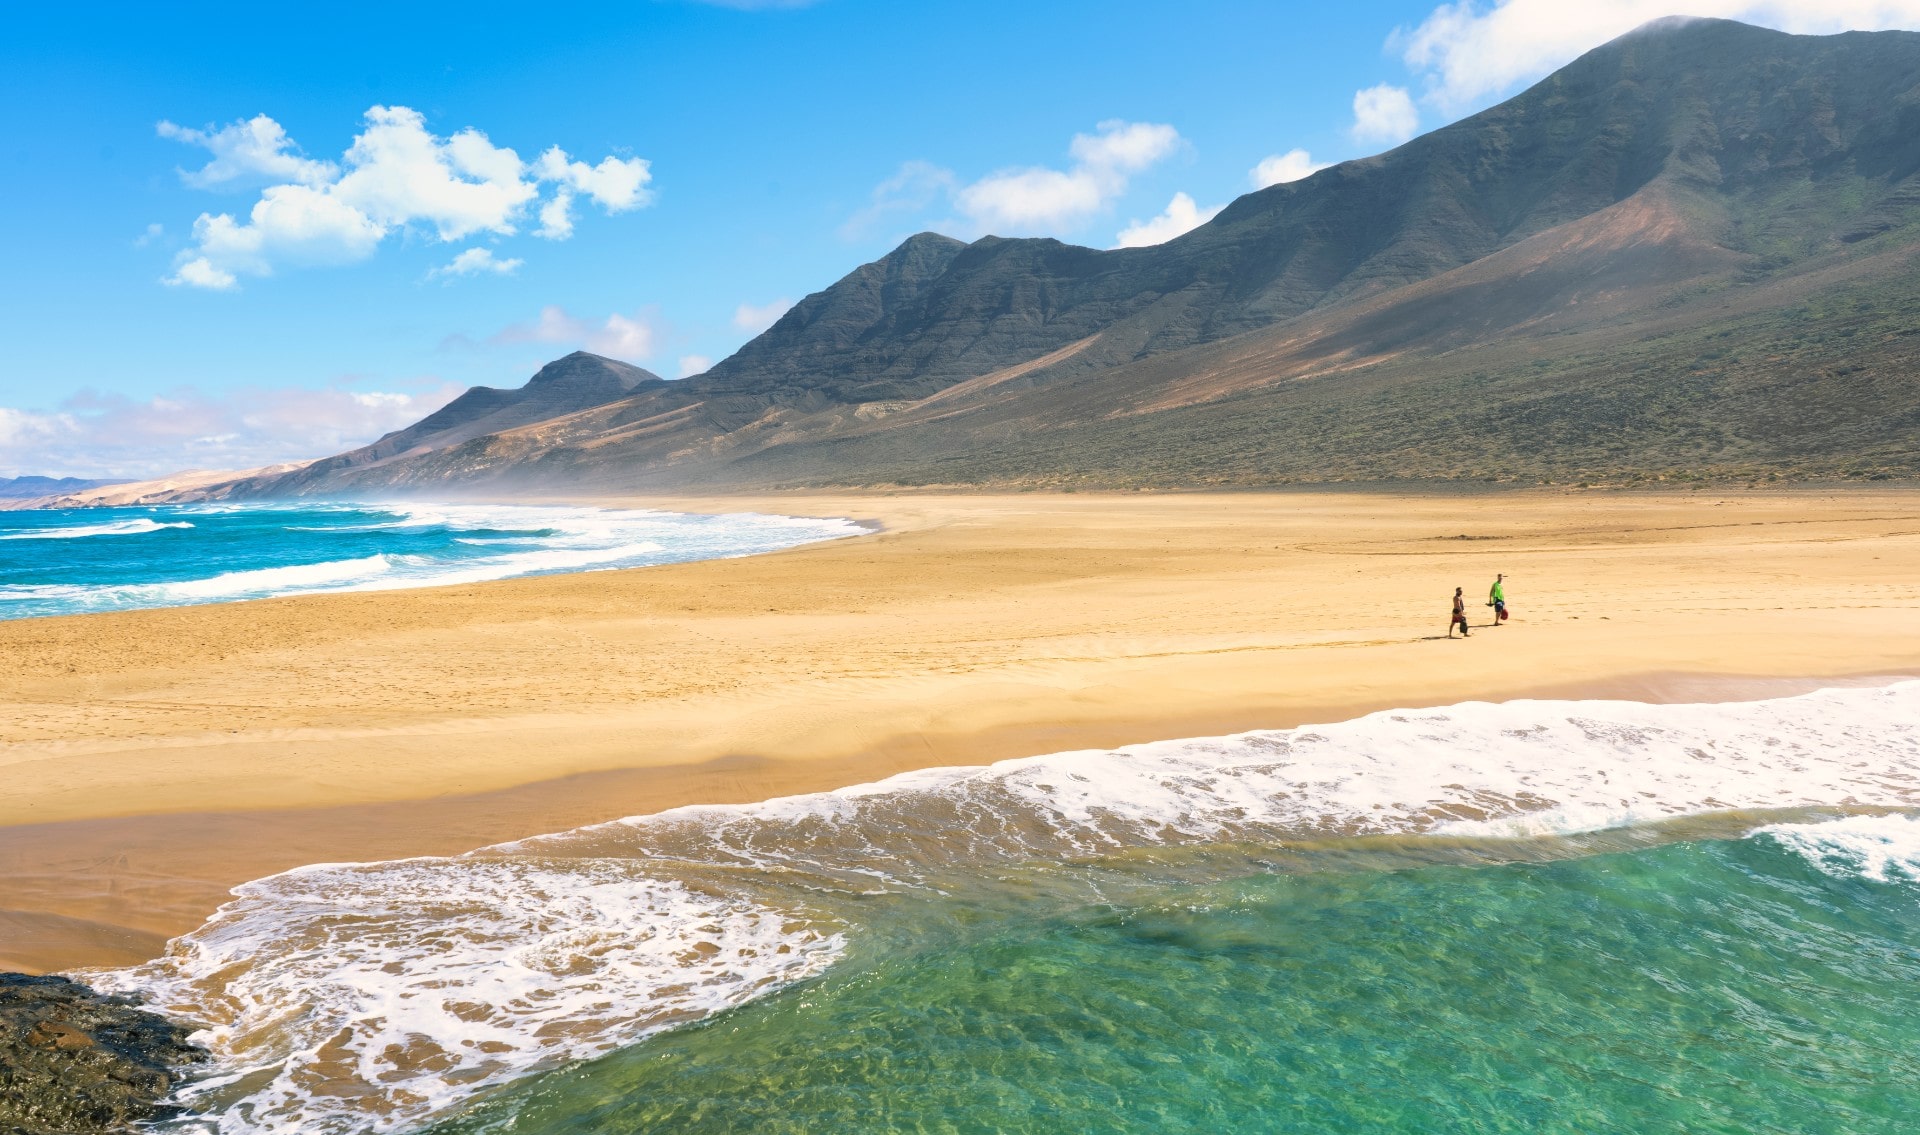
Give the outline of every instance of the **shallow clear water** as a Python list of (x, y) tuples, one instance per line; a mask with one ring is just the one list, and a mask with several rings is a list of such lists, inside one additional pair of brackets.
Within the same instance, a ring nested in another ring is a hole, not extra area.
[(752, 554), (861, 532), (852, 521), (745, 514), (700, 516), (653, 511), (548, 506), (276, 503), (255, 505), (195, 505), (105, 509), (0, 511), (0, 619), (203, 603), (323, 592), (415, 587)]
[(593, 1063), (538, 1079), (437, 1132), (1066, 1132), (1893, 1132), (1910, 1130), (1920, 1077), (1920, 892), (1904, 876), (1885, 881), (1822, 870), (1766, 835), (1532, 864), (1418, 866), (1414, 847), (1398, 870), (1380, 848), (1371, 869), (1297, 854), (1279, 871), (1201, 885), (1146, 886), (1123, 902), (1008, 911), (982, 924), (933, 915), (914, 928), (880, 933), (827, 977)]
[(1348, 722), (919, 771), (870, 785), (744, 805), (682, 808), (439, 858), (307, 867), (253, 883), (155, 963), (85, 976), (196, 1024), (217, 1061), (183, 1098), (204, 1114), (184, 1127), (235, 1133), (447, 1132), (1158, 1130), (1399, 1131), (1882, 1131), (1912, 1095), (1920, 939), (1920, 681), (1745, 703), (1658, 706), (1627, 702), (1529, 701), (1382, 712)]

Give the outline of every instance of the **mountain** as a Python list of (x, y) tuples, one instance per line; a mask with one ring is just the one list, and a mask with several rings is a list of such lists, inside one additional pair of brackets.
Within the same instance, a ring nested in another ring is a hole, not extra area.
[(450, 486), (735, 487), (878, 484), (1198, 485), (1347, 480), (1638, 480), (1920, 476), (1920, 261), (1920, 35), (1895, 31), (1806, 38), (1718, 20), (1662, 20), (1596, 49), (1511, 100), (1387, 152), (1241, 197), (1204, 226), (1158, 247), (1100, 251), (1043, 239), (917, 237), (798, 304), (769, 330), (696, 379), (638, 382), (621, 397), (540, 418), (480, 419), (437, 433), (433, 421), (294, 475), (237, 486), (241, 495), (442, 490)]
[(523, 387), (512, 389), (473, 387), (416, 424), (388, 434), (365, 447), (308, 464), (273, 480), (283, 493), (296, 494), (311, 486), (331, 486), (376, 474), (377, 470), (478, 438), (624, 399), (638, 392), (666, 388), (666, 381), (641, 367), (578, 350), (541, 368)]
[(0, 478), (0, 500), (19, 500), (53, 496), (114, 483), (106, 480), (93, 480), (71, 477), (55, 478), (29, 475), (11, 478)]

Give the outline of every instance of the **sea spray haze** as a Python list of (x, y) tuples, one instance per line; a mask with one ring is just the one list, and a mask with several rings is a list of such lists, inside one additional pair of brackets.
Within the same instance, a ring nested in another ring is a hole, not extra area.
[(863, 529), (850, 521), (747, 514), (700, 516), (648, 510), (506, 505), (340, 504), (304, 502), (295, 504), (207, 505), (83, 510), (0, 512), (0, 619), (178, 605), (340, 591), (362, 591), (468, 583), (530, 575), (624, 567), (744, 555), (861, 533)]
[[(1749, 703), (1661, 706), (1621, 702), (1519, 702), (1380, 713), (1342, 724), (927, 770), (864, 786), (749, 805), (684, 808), (442, 858), (310, 867), (244, 886), (211, 921), (147, 966), (92, 975), (106, 988), (141, 991), (181, 1017), (202, 1022), (223, 1071), (190, 1092), (222, 1130), (276, 1132), (403, 1131), (533, 1074), (528, 1090), (497, 1107), (546, 1109), (551, 1130), (591, 1129), (583, 1100), (642, 1108), (569, 1063), (613, 1053), (667, 1031), (775, 994), (777, 1006), (723, 1017), (746, 1025), (830, 1002), (845, 1011), (834, 1026), (883, 1049), (894, 1029), (922, 1044), (928, 1022), (859, 1000), (861, 982), (937, 984), (950, 966), (995, 968), (976, 951), (1013, 948), (1029, 978), (1068, 997), (1083, 971), (1029, 947), (1108, 913), (1225, 904), (1235, 878), (1260, 893), (1259, 934), (1294, 917), (1270, 876), (1397, 869), (1416, 863), (1546, 861), (1746, 832), (1789, 813), (1795, 823), (1920, 806), (1920, 681)], [(1122, 1005), (1116, 1024), (1098, 1026), (1110, 1059), (1147, 1067), (1164, 1054), (1202, 1075), (1209, 1043), (1198, 1034), (1159, 1040)], [(1017, 1050), (1054, 1070), (1023, 1082), (1036, 1098), (1084, 1084), (1066, 1038), (1105, 1011), (1084, 1005)], [(1909, 826), (1865, 829), (1857, 816), (1814, 836), (1775, 825), (1767, 838), (1796, 850), (1885, 837), (1893, 847), (1852, 875), (1907, 871)], [(1192, 954), (1171, 925), (1162, 933), (1124, 933), (1135, 985), (1166, 964), (1172, 984), (1135, 1003), (1173, 998)], [(1376, 902), (1371, 947), (1390, 957), (1419, 951), (1422, 934), (1462, 914), (1398, 913)], [(985, 1059), (1012, 1003), (977, 1005), (938, 1063)], [(634, 1121), (635, 1131), (699, 1120), (723, 1131), (725, 1110)], [(801, 1109), (770, 1129), (860, 1129)], [(1239, 954), (1227, 950), (1213, 979), (1232, 985)], [(793, 1071), (829, 1099), (821, 1066)], [(731, 1097), (752, 1112), (759, 1088), (734, 1084)], [(1546, 1058), (1578, 1062), (1582, 1049), (1547, 1045)], [(1397, 981), (1384, 962), (1370, 970), (1390, 993)], [(1554, 931), (1514, 925), (1518, 942)], [(908, 1069), (873, 1066), (861, 1074), (906, 1076)], [(1548, 1002), (1586, 993), (1539, 988)], [(1816, 859), (1848, 873), (1837, 851)]]

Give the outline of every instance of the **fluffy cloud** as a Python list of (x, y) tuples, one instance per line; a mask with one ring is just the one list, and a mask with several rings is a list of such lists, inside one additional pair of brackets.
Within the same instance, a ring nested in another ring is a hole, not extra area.
[(965, 185), (949, 170), (924, 161), (910, 161), (874, 189), (869, 204), (854, 214), (840, 230), (845, 238), (856, 239), (884, 218), (920, 213), (944, 199), (962, 216), (939, 225), (974, 236), (991, 232), (1004, 235), (1058, 234), (1076, 229), (1104, 211), (1126, 190), (1132, 176), (1164, 160), (1185, 144), (1176, 129), (1168, 125), (1108, 120), (1099, 123), (1095, 133), (1075, 135), (1068, 148), (1072, 163), (1066, 170), (1036, 167), (1001, 170)]
[(598, 322), (574, 317), (557, 305), (547, 305), (535, 320), (510, 326), (491, 337), (491, 342), (498, 344), (538, 343), (573, 346), (598, 354), (638, 363), (656, 354), (665, 330), (651, 312), (638, 312), (631, 316), (613, 314)]
[(185, 388), (144, 400), (88, 392), (76, 395), (49, 413), (0, 407), (0, 476), (30, 474), (141, 478), (189, 468), (249, 468), (283, 461), (323, 456), (361, 445), (433, 412), (460, 392), (460, 386), (430, 378), (406, 384), (406, 389), (362, 391), (345, 382), (320, 389), (248, 388), (216, 394)]
[(1116, 247), (1127, 248), (1157, 245), (1189, 232), (1210, 220), (1223, 209), (1223, 205), (1200, 210), (1193, 198), (1184, 192), (1177, 192), (1165, 210), (1159, 215), (1145, 222), (1134, 220), (1118, 234)]
[(1331, 163), (1315, 163), (1307, 150), (1296, 148), (1285, 153), (1264, 158), (1249, 173), (1250, 180), (1257, 190), (1274, 185), (1301, 180), (1322, 169), (1328, 168)]
[(571, 211), (573, 196), (572, 191), (562, 186), (540, 209), (538, 215), (540, 224), (534, 235), (558, 241), (569, 239), (573, 234), (574, 228)]
[(712, 367), (714, 361), (710, 357), (696, 354), (690, 354), (680, 356), (678, 377), (685, 378), (704, 373)]
[(614, 314), (608, 316), (600, 328), (587, 337), (587, 348), (595, 353), (631, 361), (639, 361), (650, 357), (655, 353), (659, 336), (654, 324), (644, 316), (630, 317)]
[[(443, 139), (428, 130), (423, 116), (410, 108), (376, 106), (366, 111), (364, 128), (337, 164), (300, 158), (280, 125), (264, 115), (218, 130), (190, 130), (163, 121), (161, 135), (206, 148), (215, 156), (203, 169), (181, 174), (190, 185), (213, 188), (248, 178), (283, 178), (283, 183), (267, 185), (243, 222), (228, 213), (202, 214), (194, 224), (192, 246), (179, 254), (167, 284), (230, 289), (241, 276), (267, 277), (280, 267), (344, 264), (366, 259), (394, 231), (415, 231), (449, 243), (482, 232), (511, 236), (530, 210), (538, 213), (541, 235), (564, 240), (573, 233), (571, 205), (582, 194), (612, 214), (649, 204), (650, 165), (645, 159), (607, 157), (596, 165), (574, 160), (554, 146), (529, 163), (470, 127)], [(539, 197), (548, 184), (554, 191), (543, 203)]]
[(428, 278), (451, 278), (485, 274), (512, 275), (523, 263), (522, 259), (514, 258), (500, 259), (495, 257), (490, 249), (483, 247), (465, 249), (446, 265), (430, 270)]
[(1410, 138), (1418, 131), (1419, 113), (1407, 89), (1385, 83), (1356, 92), (1353, 102), (1355, 120), (1350, 132), (1356, 142), (1397, 144)]
[(1126, 190), (1130, 177), (1168, 157), (1177, 150), (1183, 140), (1173, 126), (1108, 120), (1098, 124), (1097, 133), (1076, 135), (1068, 150), (1075, 163), (1066, 171), (1037, 167), (997, 172), (961, 188), (954, 195), (955, 204), (977, 230), (1005, 235), (1067, 231), (1093, 218)]
[(268, 187), (254, 205), (245, 224), (226, 214), (202, 214), (193, 225), (194, 249), (183, 253), (167, 283), (215, 289), (232, 288), (240, 274), (262, 276), (270, 274), (275, 264), (307, 267), (345, 264), (369, 257), (388, 230), (354, 207), (319, 189), (292, 184)]
[[(1538, 78), (1592, 48), (1649, 21), (1675, 13), (1672, 0), (1592, 0), (1574, 5), (1560, 0), (1462, 0), (1436, 8), (1417, 28), (1399, 30), (1390, 41), (1429, 84), (1428, 98), (1451, 114), (1526, 80)], [(1681, 8), (1690, 16), (1731, 18), (1797, 33), (1828, 34), (1848, 30), (1920, 29), (1920, 0), (1690, 0)]]
[(197, 188), (220, 188), (238, 182), (289, 182), (307, 185), (324, 184), (336, 178), (338, 170), (332, 163), (307, 159), (300, 154), (279, 123), (263, 114), (218, 129), (200, 130), (185, 128), (163, 119), (156, 127), (160, 136), (207, 149), (213, 155), (206, 165), (195, 171), (180, 170), (182, 181)]
[(763, 305), (742, 304), (737, 307), (732, 318), (733, 327), (752, 335), (756, 335), (768, 329), (793, 306), (792, 300), (782, 297)]

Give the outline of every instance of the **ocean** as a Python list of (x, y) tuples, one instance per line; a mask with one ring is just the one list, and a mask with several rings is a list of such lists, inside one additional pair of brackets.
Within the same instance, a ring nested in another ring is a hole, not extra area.
[(516, 505), (276, 503), (67, 510), (0, 511), (0, 619), (196, 604), (318, 593), (420, 587), (745, 555), (864, 532), (853, 521), (750, 514), (703, 516), (648, 510)]
[(188, 1088), (182, 1130), (289, 1133), (950, 1132), (1890, 1132), (1910, 1130), (1920, 1023), (1920, 681), (1747, 702), (1672, 706), (1610, 701), (1524, 701), (1383, 712), (1341, 723), (926, 770), (862, 786), (747, 805), (680, 808), (441, 858), (307, 867), (244, 885), (208, 923), (144, 966), (79, 975), (200, 1025), (216, 1068)]

